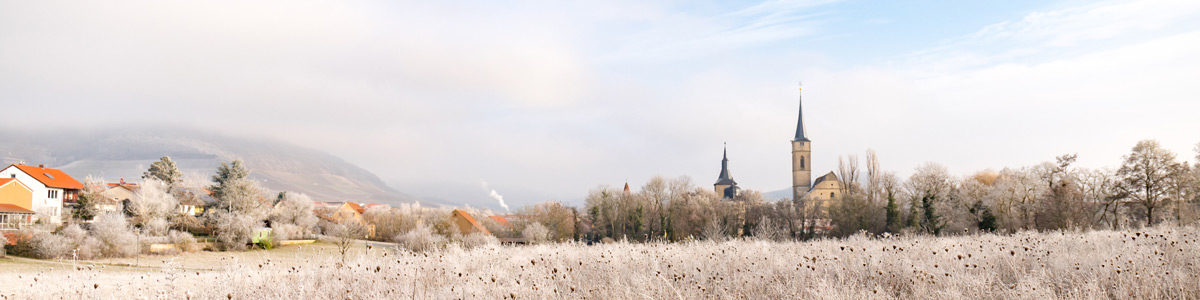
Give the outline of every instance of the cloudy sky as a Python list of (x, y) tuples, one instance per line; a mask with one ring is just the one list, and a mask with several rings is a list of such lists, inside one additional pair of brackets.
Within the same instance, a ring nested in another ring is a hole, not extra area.
[(922, 162), (937, 161), (957, 174), (1035, 164), (1065, 153), (1078, 153), (1081, 166), (1112, 167), (1140, 139), (1156, 139), (1182, 157), (1195, 161), (1193, 148), (1200, 139), (1200, 54), (1200, 1), (778, 1), (733, 3), (694, 1), (613, 1), (517, 1), (513, 2), (404, 1), (112, 1), (72, 3), (53, 1), (0, 1), (0, 99), (7, 111), (0, 127), (188, 126), (240, 136), (273, 138), (327, 151), (372, 171), (398, 189), (414, 195), (480, 203), (489, 200), (484, 181), (514, 205), (553, 200), (579, 203), (589, 188), (631, 182), (635, 187), (653, 175), (691, 176), (698, 185), (710, 185), (718, 175), (722, 143), (728, 142), (733, 175), (744, 188), (772, 191), (790, 186), (790, 140), (795, 130), (798, 82), (803, 80), (807, 131), (814, 144), (814, 167), (819, 173), (835, 168), (837, 157), (876, 149), (885, 168), (905, 175)]

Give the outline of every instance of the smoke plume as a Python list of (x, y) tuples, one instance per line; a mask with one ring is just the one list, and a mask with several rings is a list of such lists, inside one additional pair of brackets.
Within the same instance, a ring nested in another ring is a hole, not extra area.
[(503, 201), (503, 196), (498, 193), (495, 189), (489, 189), (487, 182), (483, 180), (482, 185), (485, 190), (490, 190), (489, 197), (497, 200), (500, 206), (504, 208), (506, 212), (510, 211), (509, 206)]

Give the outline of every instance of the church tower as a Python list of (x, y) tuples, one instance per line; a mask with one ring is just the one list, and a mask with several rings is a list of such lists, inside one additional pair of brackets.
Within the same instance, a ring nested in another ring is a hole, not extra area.
[(798, 121), (795, 137), (792, 141), (792, 157), (793, 169), (792, 173), (793, 179), (793, 199), (799, 199), (811, 189), (811, 166), (812, 162), (811, 151), (811, 141), (807, 138), (804, 126), (803, 117), (802, 96), (801, 94)]
[(714, 185), (714, 190), (716, 193), (724, 198), (732, 199), (736, 196), (738, 189), (736, 181), (734, 181), (730, 174), (728, 166), (727, 149), (723, 149), (723, 157), (721, 165), (721, 171), (717, 181)]

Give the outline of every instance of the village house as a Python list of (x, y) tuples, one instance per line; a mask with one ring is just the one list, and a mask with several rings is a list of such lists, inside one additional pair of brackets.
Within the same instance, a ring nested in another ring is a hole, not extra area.
[(339, 222), (354, 221), (358, 223), (363, 223), (363, 214), (366, 210), (360, 205), (353, 202), (314, 202), (314, 212), (319, 218), (333, 222)]
[(197, 216), (203, 213), (206, 205), (214, 202), (215, 204), (216, 200), (212, 198), (211, 193), (209, 190), (201, 188), (184, 188), (176, 188), (174, 194), (178, 202), (178, 212), (183, 215)]
[(15, 179), (9, 178), (0, 178), (0, 230), (13, 230), (32, 224), (35, 213), (32, 209), (33, 190), (29, 187)]
[(0, 170), (0, 178), (16, 179), (31, 189), (33, 194), (31, 209), (39, 215), (34, 218), (45, 216), (48, 222), (54, 224), (62, 224), (64, 205), (70, 206), (76, 202), (84, 186), (80, 182), (58, 169), (47, 168), (43, 165), (31, 166), (20, 164), (15, 164)]
[(481, 232), (490, 235), (491, 233), (474, 218), (469, 214), (462, 210), (456, 209), (452, 211), (451, 218), (453, 223), (462, 235), (467, 235), (473, 233)]
[(104, 190), (99, 193), (100, 199), (95, 200), (93, 204), (98, 213), (116, 212), (125, 202), (132, 201), (141, 185), (134, 183), (126, 183), (123, 179), (118, 183), (106, 183)]

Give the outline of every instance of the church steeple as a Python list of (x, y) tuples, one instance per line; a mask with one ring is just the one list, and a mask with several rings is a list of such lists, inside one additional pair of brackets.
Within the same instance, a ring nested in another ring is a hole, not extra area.
[(717, 185), (736, 185), (736, 182), (732, 178), (728, 168), (727, 145), (723, 151), (723, 157), (721, 165), (721, 170), (718, 178)]
[(793, 199), (801, 199), (812, 188), (811, 177), (811, 172), (813, 160), (811, 154), (811, 141), (807, 138), (804, 126), (802, 104), (802, 96), (801, 99), (795, 138), (791, 141), (792, 147), (792, 155)]
[(799, 100), (800, 104), (799, 105), (798, 122), (794, 141), (805, 141), (805, 142), (809, 141), (806, 135), (803, 118), (803, 114), (802, 95), (800, 95)]
[(734, 181), (730, 173), (728, 165), (727, 146), (723, 151), (722, 168), (717, 181), (714, 185), (714, 192), (718, 195), (720, 195), (724, 198), (733, 199), (737, 194), (738, 189), (736, 181)]

